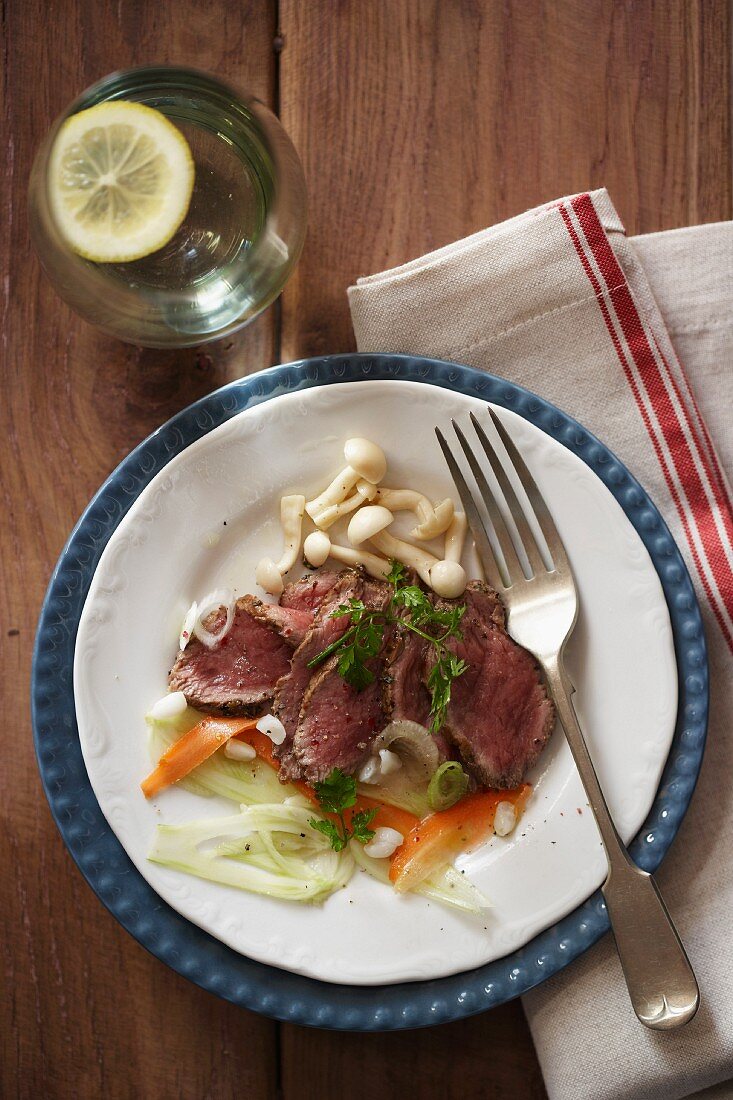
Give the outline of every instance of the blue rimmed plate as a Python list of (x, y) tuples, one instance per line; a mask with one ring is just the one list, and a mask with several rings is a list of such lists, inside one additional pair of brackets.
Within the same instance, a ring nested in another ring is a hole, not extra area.
[[(690, 581), (672, 539), (643, 491), (606, 449), (569, 418), (523, 390), (485, 374), (451, 364), (400, 357), (349, 356), (313, 361), (274, 369), (224, 388), (180, 414), (131, 454), (97, 495), (72, 535), (54, 575), (41, 618), (34, 671), (34, 716), (40, 766), (51, 806), (64, 838), (93, 888), (127, 928), (154, 953), (203, 986), (240, 1003), (281, 1018), (314, 1025), (366, 1029), (419, 1026), (467, 1015), (519, 994), (561, 967), (596, 939), (608, 925), (598, 896), (519, 950), (467, 971), (477, 955), (467, 955), (460, 974), (407, 984), (400, 977), (422, 978), (430, 969), (389, 970), (375, 980), (398, 983), (367, 988), (331, 984), (343, 980), (343, 958), (336, 974), (319, 965), (292, 965), (329, 978), (328, 984), (263, 966), (235, 951), (214, 939), (166, 906), (135, 869), (102, 815), (87, 778), (80, 752), (70, 676), (75, 636), (84, 605), (101, 556), (121, 520), (160, 470), (197, 440), (243, 411), (286, 394), (337, 384), (342, 394), (357, 394), (341, 384), (394, 379), (430, 386), (422, 392), (434, 398), (436, 386), (511, 410), (564, 446), (598, 475), (616, 499), (650, 553), (669, 609), (670, 639), (674, 637), (680, 688), (680, 715), (660, 791), (632, 851), (640, 864), (652, 870), (662, 858), (686, 809), (699, 766), (704, 741), (707, 681), (701, 623)], [(103, 808), (119, 834), (125, 832), (102, 796)], [(656, 782), (663, 757), (646, 768)], [(187, 916), (200, 923), (198, 900)], [(81, 721), (87, 751), (89, 722)], [(104, 787), (91, 766), (95, 789)], [(174, 462), (165, 476), (175, 480)], [(343, 423), (340, 430), (351, 434), (351, 424)], [(262, 959), (276, 960), (253, 948)], [(150, 700), (140, 700), (141, 714)]]

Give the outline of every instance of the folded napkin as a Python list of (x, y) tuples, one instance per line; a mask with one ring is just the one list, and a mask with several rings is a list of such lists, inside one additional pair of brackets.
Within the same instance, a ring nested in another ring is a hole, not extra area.
[(719, 1084), (713, 1096), (733, 1096), (733, 670), (733, 520), (725, 470), (733, 459), (733, 437), (729, 428), (733, 399), (733, 222), (630, 238), (604, 190), (551, 203), (392, 270), (359, 280), (348, 294), (359, 351), (419, 354), (467, 363), (518, 382), (568, 411), (609, 445), (646, 487), (662, 512), (688, 564), (703, 608), (711, 667), (712, 711), (705, 762), (691, 809), (657, 877), (698, 976), (703, 1002), (695, 1020), (680, 1032), (658, 1033), (644, 1029), (633, 1015), (612, 940), (609, 936), (568, 968), (523, 999), (551, 1100), (640, 1100), (651, 1096), (674, 1100)]

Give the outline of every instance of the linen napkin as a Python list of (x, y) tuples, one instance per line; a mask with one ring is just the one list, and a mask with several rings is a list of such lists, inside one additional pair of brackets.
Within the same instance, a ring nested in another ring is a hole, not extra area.
[(463, 362), (518, 382), (568, 411), (609, 445), (646, 487), (665, 517), (690, 569), (704, 613), (711, 670), (711, 717), (705, 761), (693, 804), (657, 878), (695, 969), (701, 989), (701, 1007), (695, 1019), (679, 1032), (652, 1033), (636, 1022), (610, 935), (568, 968), (525, 997), (524, 1005), (551, 1100), (641, 1100), (654, 1097), (676, 1100), (716, 1085), (713, 1096), (733, 1096), (733, 565), (733, 516), (725, 473), (733, 458), (730, 416), (733, 405), (733, 222), (628, 238), (605, 189), (556, 201), (389, 271), (358, 280), (347, 292), (359, 351), (419, 354)]

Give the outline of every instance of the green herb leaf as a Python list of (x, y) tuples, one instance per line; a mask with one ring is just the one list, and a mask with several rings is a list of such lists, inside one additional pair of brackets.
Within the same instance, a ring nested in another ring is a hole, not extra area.
[(371, 617), (361, 616), (360, 620), (355, 626), (353, 636), (340, 650), (338, 668), (339, 673), (357, 692), (362, 690), (374, 681), (376, 674), (366, 665), (369, 660), (377, 655), (381, 647), (385, 623), (376, 621)]
[(352, 836), (362, 843), (368, 842), (374, 835), (374, 831), (369, 828), (377, 810), (360, 811), (352, 815), (351, 830), (347, 827), (342, 813), (356, 803), (356, 781), (354, 777), (345, 775), (340, 769), (335, 768), (324, 781), (315, 784), (314, 789), (321, 808), (324, 812), (338, 815), (339, 823), (310, 817), (308, 824), (328, 838), (333, 849), (337, 852), (343, 851)]
[(394, 602), (407, 608), (413, 608), (424, 609), (426, 605), (432, 609), (427, 596), (425, 592), (416, 585), (411, 585), (400, 588), (394, 593)]
[(358, 622), (362, 616), (370, 611), (362, 601), (352, 597), (346, 604), (342, 604), (329, 613), (331, 618), (339, 618), (348, 615), (352, 618), (352, 622)]
[(465, 671), (466, 664), (450, 653), (446, 646), (447, 641), (461, 638), (460, 626), (466, 605), (453, 604), (436, 608), (427, 593), (419, 585), (408, 583), (410, 575), (403, 564), (393, 560), (386, 579), (394, 589), (388, 610), (369, 609), (361, 599), (352, 598), (330, 613), (333, 618), (349, 617), (350, 624), (343, 634), (308, 663), (311, 668), (319, 665), (334, 653), (338, 654), (337, 670), (340, 676), (358, 692), (375, 682), (375, 673), (368, 662), (379, 654), (387, 625), (398, 624), (422, 637), (436, 649), (436, 660), (427, 682), (431, 695), (431, 728), (435, 733), (443, 726), (450, 697), (450, 688), (453, 681)]
[(390, 561), (391, 568), (385, 579), (397, 590), (403, 584), (406, 577), (406, 567), (401, 563), (395, 560)]
[(308, 819), (308, 824), (314, 829), (326, 836), (330, 841), (332, 847), (336, 852), (340, 852), (345, 848), (348, 841), (346, 837), (341, 834), (336, 824), (328, 820), (318, 819), (313, 817)]
[(403, 588), (396, 592), (393, 599), (394, 604), (405, 608), (409, 614), (409, 622), (416, 627), (428, 626), (436, 621), (436, 611), (431, 602), (427, 593), (417, 586), (411, 585)]
[(375, 674), (361, 663), (353, 646), (349, 652), (344, 652), (339, 660), (338, 671), (342, 678), (357, 691), (361, 691), (374, 682)]
[(314, 785), (315, 793), (321, 807), (325, 812), (339, 814), (344, 810), (354, 805), (356, 801), (356, 781), (354, 777), (345, 775), (339, 768), (334, 768), (326, 779)]
[(438, 732), (444, 723), (448, 706), (450, 701), (452, 683), (465, 672), (468, 666), (466, 662), (448, 651), (444, 651), (435, 663), (429, 674), (427, 684), (432, 699), (430, 712), (431, 722), (431, 731)]
[(446, 637), (453, 637), (460, 638), (460, 634), (459, 627), (466, 609), (466, 605), (455, 605), (449, 608), (432, 609), (432, 621), (446, 632)]
[(358, 812), (352, 816), (351, 825), (353, 838), (363, 844), (371, 840), (375, 836), (375, 831), (369, 827), (377, 812), (377, 808)]

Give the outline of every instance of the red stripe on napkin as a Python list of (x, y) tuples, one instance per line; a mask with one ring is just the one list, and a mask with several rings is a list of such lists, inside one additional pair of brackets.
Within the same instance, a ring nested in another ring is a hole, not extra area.
[(700, 578), (728, 644), (733, 649), (733, 515), (725, 481), (704, 423), (696, 406), (694, 421), (674, 375), (653, 334), (648, 334), (590, 196), (584, 193), (559, 209), (582, 265), (594, 291), (607, 328), (655, 450), (684, 529)]

